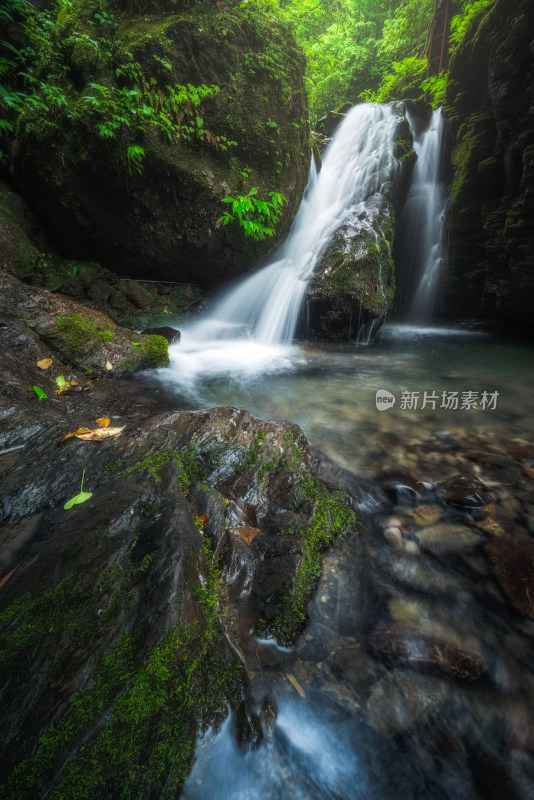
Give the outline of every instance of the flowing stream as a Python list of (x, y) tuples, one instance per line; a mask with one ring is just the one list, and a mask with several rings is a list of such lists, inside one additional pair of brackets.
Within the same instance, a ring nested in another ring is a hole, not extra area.
[[(357, 509), (363, 521), (361, 533), (336, 545), (326, 554), (305, 630), (294, 648), (279, 648), (274, 641), (254, 640), (246, 664), (250, 680), (249, 706), (259, 715), (268, 707), (277, 709), (259, 748), (243, 752), (232, 714), (218, 731), (209, 729), (199, 740), (193, 768), (183, 790), (185, 800), (438, 800), (507, 797), (526, 800), (534, 795), (534, 770), (526, 752), (534, 740), (528, 708), (534, 696), (534, 672), (527, 656), (532, 652), (533, 622), (515, 614), (500, 594), (484, 556), (485, 538), (475, 513), (430, 505), (433, 521), (421, 520), (411, 500), (385, 506), (375, 502), (372, 487)], [(532, 350), (467, 331), (408, 326), (386, 326), (368, 347), (298, 344), (292, 342), (307, 279), (345, 212), (361, 206), (389, 180), (395, 167), (391, 146), (396, 117), (391, 107), (360, 106), (350, 111), (326, 154), (320, 175), (314, 170), (289, 238), (275, 261), (228, 291), (205, 317), (182, 329), (182, 342), (171, 347), (171, 367), (146, 376), (153, 389), (190, 408), (235, 404), (264, 419), (290, 419), (301, 426), (311, 444), (331, 459), (332, 470), (348, 470), (375, 487), (384, 471), (410, 470), (427, 486), (454, 473), (473, 472), (494, 492), (498, 525), (534, 527), (534, 511), (522, 467), (534, 435), (534, 418), (530, 411)], [(415, 137), (419, 158), (406, 212), (413, 233), (408, 256), (413, 262), (409, 316), (424, 322), (430, 317), (441, 266), (442, 229), (445, 192), (439, 181), (438, 161), (443, 122), (437, 111), (427, 132)], [(377, 661), (365, 648), (367, 633), (386, 619), (393, 630), (417, 631), (428, 642), (439, 640), (451, 655), (463, 646), (486, 666), (485, 678), (472, 682)], [(374, 401), (379, 390), (391, 392), (396, 404), (385, 412)]]

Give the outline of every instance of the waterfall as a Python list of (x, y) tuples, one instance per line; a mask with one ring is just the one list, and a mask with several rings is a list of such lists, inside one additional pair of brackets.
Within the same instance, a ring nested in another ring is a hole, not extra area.
[(418, 157), (400, 225), (402, 229), (400, 261), (404, 287), (400, 300), (407, 322), (428, 325), (434, 316), (436, 298), (442, 274), (443, 260), (443, 229), (447, 196), (445, 186), (440, 176), (441, 152), (444, 126), (443, 113), (439, 110), (434, 111), (428, 128), (417, 134), (417, 123), (408, 110), (407, 116), (414, 136), (414, 148)]
[(321, 171), (317, 173), (313, 162), (308, 184), (287, 240), (271, 263), (241, 281), (231, 289), (202, 317), (183, 330), (179, 349), (172, 349), (179, 362), (175, 364), (185, 379), (201, 372), (208, 374), (222, 373), (229, 369), (245, 371), (257, 368), (272, 356), (274, 348), (278, 353), (293, 340), (308, 281), (335, 232), (345, 220), (364, 208), (365, 202), (378, 193), (392, 179), (398, 163), (393, 154), (395, 129), (399, 118), (391, 106), (360, 104), (351, 110), (338, 128), (324, 155)]

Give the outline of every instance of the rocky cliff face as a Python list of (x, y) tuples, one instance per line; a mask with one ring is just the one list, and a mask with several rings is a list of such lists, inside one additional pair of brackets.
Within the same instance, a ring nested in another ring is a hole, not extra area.
[(534, 298), (534, 130), (534, 6), (526, 0), (511, 4), (505, 0), (499, 0), (492, 8), (475, 20), (469, 33), (451, 61), (445, 111), (451, 123), (452, 196), (449, 217), (449, 227), (451, 235), (450, 272), (445, 300), (446, 312), (453, 317), (471, 317), (500, 326), (532, 331), (532, 305)]
[[(57, 109), (55, 126), (39, 124), (38, 113), (28, 112), (18, 123), (11, 161), (11, 180), (39, 214), (51, 240), (65, 256), (95, 260), (114, 271), (131, 276), (186, 281), (207, 285), (247, 270), (268, 249), (270, 242), (250, 242), (238, 226), (219, 227), (217, 221), (225, 209), (220, 199), (245, 193), (258, 186), (258, 198), (275, 189), (288, 199), (277, 233), (286, 231), (296, 209), (309, 172), (310, 152), (303, 56), (288, 32), (257, 13), (231, 9), (224, 3), (176, 11), (176, 6), (140, 18), (137, 4), (133, 11), (121, 9), (108, 53), (95, 35), (99, 13), (96, 5), (75, 2), (61, 11), (49, 36), (60, 50), (70, 80), (65, 104)], [(116, 4), (107, 3), (107, 10), (117, 12)], [(127, 93), (140, 90), (140, 100)]]

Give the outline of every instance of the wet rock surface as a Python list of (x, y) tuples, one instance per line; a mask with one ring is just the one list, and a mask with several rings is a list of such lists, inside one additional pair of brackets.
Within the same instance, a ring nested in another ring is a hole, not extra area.
[[(300, 430), (289, 423), (257, 421), (242, 409), (222, 408), (205, 411), (163, 411), (160, 397), (137, 398), (128, 384), (104, 375), (81, 392), (54, 394), (55, 374), (64, 367), (53, 358), (46, 400), (17, 388), (28, 381), (45, 345), (28, 332), (17, 358), (6, 357), (0, 392), (0, 467), (2, 523), (0, 530), (0, 670), (2, 674), (2, 779), (13, 796), (33, 799), (47, 787), (68, 793), (82, 774), (97, 796), (104, 784), (109, 796), (117, 797), (126, 789), (141, 798), (147, 779), (156, 794), (171, 784), (177, 794), (189, 769), (197, 730), (219, 725), (231, 708), (236, 711), (235, 737), (242, 751), (256, 750), (264, 735), (272, 741), (275, 711), (267, 706), (262, 718), (247, 698), (243, 657), (260, 623), (265, 631), (283, 617), (285, 635), (296, 638), (303, 625), (317, 575), (306, 568), (307, 557), (317, 563), (328, 542), (357, 529), (355, 518), (342, 494), (326, 486), (315, 474), (316, 463)], [(84, 441), (65, 433), (96, 428), (104, 416), (121, 433), (99, 441)], [(65, 502), (79, 493), (82, 474), (88, 498), (66, 510)], [(319, 524), (327, 529), (320, 543), (313, 538)], [(11, 319), (0, 343), (10, 346)], [(151, 755), (155, 747), (162, 755), (155, 764)], [(225, 613), (225, 626), (219, 620), (218, 607)], [(32, 302), (39, 295), (27, 287)], [(342, 515), (347, 529), (335, 520)], [(81, 384), (84, 374), (73, 372)]]
[(450, 64), (445, 113), (451, 124), (452, 197), (448, 217), (451, 240), (450, 257), (451, 267), (446, 289), (445, 306), (449, 315), (481, 320), (489, 327), (526, 334), (532, 339), (532, 320), (529, 312), (534, 296), (531, 260), (534, 242), (532, 227), (534, 172), (531, 165), (534, 146), (531, 97), (534, 85), (534, 70), (532, 58), (532, 40), (534, 29), (534, 10), (529, 0), (520, 0), (512, 5), (506, 0), (499, 0), (490, 7), (483, 7)]
[(158, 326), (156, 327), (148, 328), (140, 332), (143, 335), (156, 335), (163, 336), (167, 341), (170, 344), (180, 341), (181, 335), (180, 331), (169, 326)]
[[(316, 800), (331, 795), (345, 798), (492, 797), (498, 794), (528, 799), (534, 788), (534, 764), (530, 742), (534, 723), (532, 655), (534, 644), (529, 597), (532, 540), (518, 522), (527, 511), (532, 485), (525, 480), (531, 457), (529, 444), (475, 431), (440, 431), (433, 441), (422, 429), (415, 438), (400, 428), (396, 437), (385, 430), (379, 436), (389, 443), (383, 452), (370, 444), (365, 456), (366, 473), (376, 475), (381, 485), (356, 477), (323, 458), (318, 470), (347, 490), (364, 523), (357, 535), (338, 541), (323, 558), (319, 585), (308, 608), (308, 623), (292, 649), (281, 649), (272, 641), (250, 641), (243, 646), (252, 702), (259, 715), (265, 702), (277, 702), (272, 744), (264, 741), (250, 762), (240, 790), (253, 798), (274, 798), (281, 781), (291, 797)], [(185, 786), (187, 798), (218, 797), (210, 764), (225, 742), (224, 736), (206, 743)], [(506, 488), (513, 474), (515, 503)], [(232, 770), (240, 765), (227, 753)]]
[[(359, 453), (363, 479), (310, 449), (298, 426), (283, 422), (259, 421), (242, 409), (177, 410), (166, 395), (106, 375), (79, 394), (50, 394), (47, 401), (0, 382), (0, 539), (0, 668), (2, 672), (3, 778), (30, 800), (46, 791), (74, 791), (79, 775), (113, 799), (128, 785), (133, 797), (145, 797), (147, 779), (157, 793), (165, 780), (185, 785), (181, 797), (217, 800), (233, 795), (269, 800), (285, 795), (298, 800), (481, 797), (529, 798), (533, 788), (534, 633), (531, 603), (532, 539), (527, 526), (532, 504), (533, 449), (525, 439), (451, 426), (450, 430), (405, 424), (380, 419), (370, 426)], [(42, 372), (35, 363), (48, 355), (40, 340), (30, 337), (21, 351), (32, 358), (9, 358), (9, 384), (24, 385), (49, 372), (52, 391), (57, 364)], [(91, 428), (104, 416), (123, 433), (102, 441), (58, 440), (81, 426)], [(79, 492), (82, 470), (91, 499), (66, 511), (63, 504)], [(132, 716), (141, 692), (145, 702), (140, 721)], [(164, 755), (155, 767), (151, 754), (156, 746)], [(45, 745), (52, 747), (50, 761), (40, 759)]]
[[(3, 316), (5, 325), (0, 342), (5, 381), (24, 376), (24, 385), (38, 382), (54, 393), (57, 388), (55, 378), (73, 368), (100, 377), (112, 371), (116, 376), (123, 376), (139, 369), (168, 366), (168, 341), (160, 335), (141, 337), (128, 329), (117, 325), (102, 313), (69, 299), (63, 295), (51, 293), (42, 288), (26, 284), (0, 269), (0, 283), (4, 303)], [(36, 362), (51, 357), (54, 368), (36, 369)], [(82, 382), (77, 382), (77, 388), (81, 391)]]

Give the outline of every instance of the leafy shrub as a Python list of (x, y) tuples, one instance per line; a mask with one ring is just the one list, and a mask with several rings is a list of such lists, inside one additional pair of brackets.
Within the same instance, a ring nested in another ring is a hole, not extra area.
[(218, 223), (224, 225), (237, 221), (243, 229), (246, 235), (256, 240), (261, 240), (274, 235), (275, 231), (274, 227), (282, 212), (283, 204), (288, 202), (282, 194), (273, 191), (269, 192), (270, 201), (257, 198), (257, 188), (253, 187), (247, 195), (223, 198), (222, 202), (232, 205), (232, 209), (219, 218)]
[(400, 62), (392, 63), (393, 72), (386, 74), (383, 78), (376, 92), (364, 92), (360, 97), (368, 101), (380, 103), (408, 97), (418, 97), (420, 93), (421, 82), (428, 66), (426, 58), (409, 57)]

